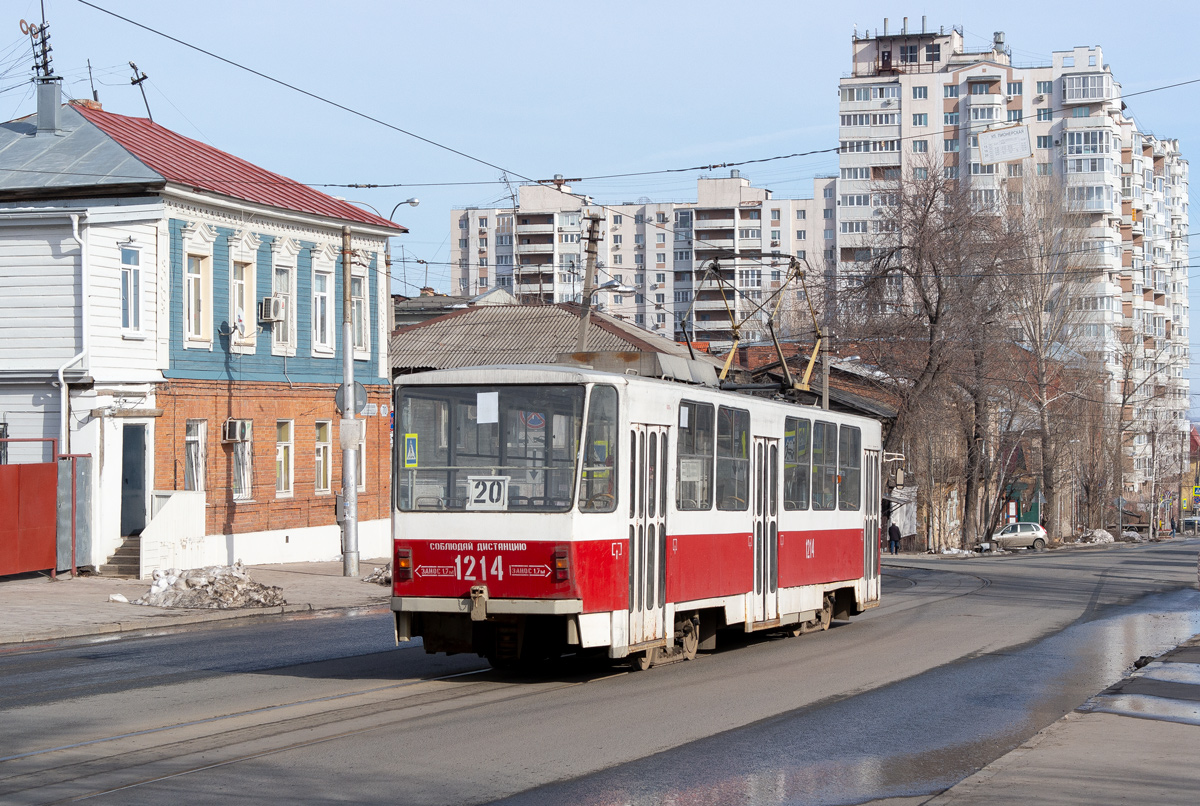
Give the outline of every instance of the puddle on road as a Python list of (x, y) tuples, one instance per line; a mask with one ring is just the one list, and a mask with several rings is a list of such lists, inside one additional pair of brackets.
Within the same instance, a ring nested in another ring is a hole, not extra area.
[(1200, 703), (1148, 695), (1130, 694), (1097, 696), (1089, 702), (1087, 711), (1137, 717), (1195, 725), (1200, 725)]
[(854, 804), (880, 798), (927, 795), (946, 789), (1008, 751), (1127, 674), (1138, 657), (1163, 653), (1200, 631), (1200, 592), (1184, 590), (1150, 597), (1116, 615), (1072, 626), (1038, 643), (1013, 652), (970, 659), (833, 704), (802, 709), (578, 779), (537, 788), (499, 802), (505, 804), (575, 803), (582, 806), (731, 805)]

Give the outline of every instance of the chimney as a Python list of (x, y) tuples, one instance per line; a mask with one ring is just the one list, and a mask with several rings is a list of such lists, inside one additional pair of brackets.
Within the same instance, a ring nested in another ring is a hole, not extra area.
[(61, 98), (61, 78), (56, 76), (50, 76), (37, 78), (37, 134), (56, 134), (60, 132), (59, 121)]
[(908, 18), (903, 16), (902, 34), (907, 35), (908, 33)]
[(888, 22), (889, 22), (888, 18), (884, 18), (884, 30), (883, 34), (885, 37), (888, 36)]

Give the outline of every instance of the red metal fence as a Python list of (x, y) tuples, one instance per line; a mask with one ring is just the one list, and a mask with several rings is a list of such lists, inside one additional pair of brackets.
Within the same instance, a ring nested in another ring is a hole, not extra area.
[[(56, 462), (0, 465), (0, 576), (56, 568), (56, 529), (58, 470)], [(57, 439), (6, 439), (5, 442), (39, 441), (53, 443), (53, 454), (57, 457)]]

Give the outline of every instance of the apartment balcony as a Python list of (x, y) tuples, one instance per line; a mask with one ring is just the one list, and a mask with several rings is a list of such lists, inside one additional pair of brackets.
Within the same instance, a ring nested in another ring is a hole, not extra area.
[(693, 223), (693, 230), (699, 231), (703, 230), (722, 229), (733, 229), (736, 225), (736, 220), (731, 216), (726, 218), (696, 219)]
[(698, 233), (694, 245), (694, 249), (698, 251), (718, 249), (725, 249), (730, 250), (734, 248), (736, 241), (732, 236), (728, 237), (703, 237), (703, 233)]
[(552, 223), (542, 223), (538, 224), (519, 224), (515, 226), (515, 230), (518, 235), (527, 234), (549, 234), (555, 232), (555, 225)]
[(736, 310), (736, 306), (732, 298), (727, 302), (723, 301), (719, 299), (698, 299), (694, 301), (693, 310), (698, 311), (718, 311), (725, 312), (727, 307), (732, 310)]
[(516, 244), (516, 250), (518, 254), (550, 254), (554, 252), (555, 247), (555, 243), (533, 243), (531, 244)]

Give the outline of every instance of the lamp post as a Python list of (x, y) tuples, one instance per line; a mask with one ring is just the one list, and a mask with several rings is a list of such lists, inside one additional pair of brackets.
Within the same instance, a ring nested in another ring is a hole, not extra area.
[[(359, 573), (357, 491), (358, 447), (363, 441), (360, 429), (362, 425), (356, 417), (354, 367), (354, 347), (352, 293), (352, 261), (351, 228), (347, 225), (342, 227), (343, 329), (342, 337), (344, 406), (340, 428), (342, 455), (342, 492), (344, 505), (342, 527), (343, 577), (357, 577)], [(391, 267), (390, 237), (385, 242), (385, 265), (389, 308), (391, 305)], [(392, 211), (393, 217), (400, 204), (418, 205), (419, 201), (413, 198), (396, 205)], [(366, 204), (370, 208), (379, 214), (372, 205)]]

